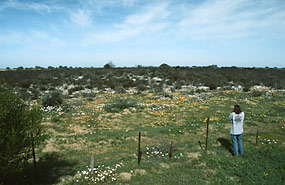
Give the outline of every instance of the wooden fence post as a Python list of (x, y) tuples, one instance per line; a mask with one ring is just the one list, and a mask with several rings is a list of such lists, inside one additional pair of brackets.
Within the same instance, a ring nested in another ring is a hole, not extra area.
[(94, 155), (91, 156), (90, 166), (93, 171), (94, 168)]
[(256, 147), (258, 144), (258, 130), (256, 133)]
[(170, 161), (172, 159), (173, 149), (173, 142), (171, 140), (170, 146), (169, 157)]
[(209, 117), (207, 117), (207, 123), (206, 136), (206, 148), (205, 148), (207, 151), (208, 147), (208, 133), (209, 121)]
[(140, 146), (141, 142), (141, 132), (139, 132), (138, 141), (138, 165), (140, 165), (141, 157), (142, 154)]

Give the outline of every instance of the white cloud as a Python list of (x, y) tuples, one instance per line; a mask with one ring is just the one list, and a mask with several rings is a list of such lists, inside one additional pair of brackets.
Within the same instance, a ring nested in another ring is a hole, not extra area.
[(87, 27), (91, 25), (92, 21), (92, 17), (91, 12), (86, 10), (79, 9), (76, 11), (70, 12), (70, 19), (73, 23), (73, 24), (83, 27)]
[(38, 31), (32, 31), (28, 33), (15, 32), (11, 32), (2, 34), (0, 34), (0, 47), (9, 48), (21, 48), (24, 50), (30, 50), (28, 49), (35, 50), (48, 50), (57, 49), (66, 45), (66, 42), (59, 38), (50, 35), (44, 32)]
[(170, 14), (171, 13), (167, 10), (168, 4), (158, 4), (160, 5), (147, 6), (143, 8), (141, 12), (133, 14), (127, 16), (124, 22), (114, 24), (111, 29), (115, 31), (107, 31), (103, 33), (101, 32), (87, 34), (84, 39), (83, 42), (84, 45), (88, 45), (99, 42), (101, 43), (116, 42), (145, 36), (154, 36), (153, 34), (159, 33), (162, 30), (168, 27), (170, 23), (167, 19)]
[(145, 7), (145, 10), (141, 13), (131, 15), (127, 17), (126, 21), (121, 25), (133, 25), (135, 26), (140, 25), (144, 25), (149, 23), (153, 21), (162, 21), (167, 18), (170, 14), (170, 13), (167, 9), (168, 4), (158, 4), (160, 5), (149, 6)]
[(49, 13), (53, 11), (54, 10), (60, 10), (64, 9), (64, 7), (55, 5), (56, 4), (49, 4), (41, 2), (40, 3), (36, 2), (23, 2), (16, 0), (7, 0), (9, 1), (4, 1), (1, 3), (0, 4), (0, 10), (4, 10), (8, 8), (11, 8), (23, 10), (33, 10), (40, 14), (45, 13), (43, 12), (47, 12)]
[(85, 6), (92, 7), (92, 8), (97, 7), (99, 9), (109, 7), (121, 7), (128, 8), (133, 6), (138, 0), (80, 0), (80, 3)]
[[(84, 35), (83, 43), (88, 46), (94, 43), (109, 43), (130, 40), (128, 39), (145, 40), (155, 40), (157, 35), (167, 35), (163, 38), (170, 40), (177, 39), (183, 40), (187, 39), (204, 40), (235, 39), (254, 37), (269, 36), (269, 33), (278, 37), (285, 37), (285, 33), (281, 31), (285, 29), (285, 3), (279, 0), (233, 0), (208, 0), (194, 3), (182, 3), (175, 1), (159, 1), (159, 3), (148, 3), (141, 7), (134, 13), (126, 16), (124, 21), (115, 23), (102, 31), (95, 30)], [(136, 2), (125, 0), (119, 1), (125, 5), (134, 5)], [(109, 0), (109, 5), (117, 3), (115, 1)]]
[(129, 7), (133, 6), (136, 0), (123, 0), (123, 6), (125, 7)]
[(190, 13), (186, 13), (182, 19), (178, 24), (180, 31), (183, 36), (195, 39), (216, 39), (223, 38), (221, 39), (234, 38), (242, 38), (258, 34), (265, 30), (273, 30), (276, 28), (280, 27), (284, 28), (285, 13), (285, 4), (279, 1), (272, 0), (270, 1), (258, 1), (254, 0), (250, 1), (246, 0), (217, 0), (213, 1), (207, 1), (189, 10)]

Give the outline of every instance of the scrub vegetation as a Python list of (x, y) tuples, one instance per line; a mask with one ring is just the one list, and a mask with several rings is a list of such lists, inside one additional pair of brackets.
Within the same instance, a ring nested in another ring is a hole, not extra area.
[(115, 68), (114, 65), (106, 64), (104, 68), (75, 68), (63, 66), (43, 68), (38, 66), (34, 68), (27, 68), (19, 67), (15, 69), (8, 69), (4, 71), (0, 71), (0, 78), (4, 78), (10, 87), (16, 87), (19, 93), (23, 99), (27, 100), (40, 98), (45, 92), (59, 90), (64, 92), (64, 94), (72, 94), (77, 91), (86, 90), (108, 91), (113, 90), (119, 93), (123, 93), (131, 91), (140, 92), (144, 91), (163, 92), (167, 88), (173, 91), (182, 89), (188, 86), (206, 86), (212, 90), (219, 88), (229, 89), (233, 86), (241, 86), (245, 92), (249, 91), (252, 86), (256, 85), (260, 85), (277, 89), (285, 89), (285, 68), (250, 68), (228, 67), (218, 67), (214, 65), (205, 67), (171, 67), (166, 64), (156, 67), (145, 67), (141, 66), (129, 68), (128, 67), (120, 68)]
[[(103, 69), (81, 68), (69, 68), (65, 67), (44, 69), (40, 68), (3, 71), (0, 74), (7, 82), (22, 97), (26, 97), (19, 92), (27, 92), (26, 101), (41, 106), (43, 113), (43, 120), (41, 124), (46, 131), (48, 138), (42, 149), (37, 151), (38, 172), (40, 184), (218, 184), (284, 184), (285, 180), (285, 121), (284, 117), (285, 105), (284, 79), (279, 76), (284, 74), (284, 69), (254, 68), (219, 68), (215, 66), (203, 67), (171, 67), (165, 64), (157, 68), (139, 66), (135, 68), (115, 68), (111, 66)], [(239, 104), (245, 113), (245, 119), (243, 139), (245, 156), (240, 157), (232, 157), (232, 146), (230, 138), (230, 122), (228, 118), (235, 104)], [(24, 167), (2, 180), (3, 184), (34, 184), (33, 161), (28, 161)], [(141, 131), (141, 143), (142, 159), (138, 166), (138, 135)], [(209, 116), (209, 127), (208, 150), (205, 150), (206, 138), (206, 122)], [(171, 141), (173, 149), (173, 157), (169, 158)], [(34, 96), (32, 90), (38, 91), (38, 95)], [(94, 155), (94, 164), (90, 161)], [(49, 103), (43, 104), (48, 99)]]

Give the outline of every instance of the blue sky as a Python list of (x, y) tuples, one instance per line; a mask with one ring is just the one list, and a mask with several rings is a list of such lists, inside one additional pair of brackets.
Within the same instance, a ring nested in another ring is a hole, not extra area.
[(285, 0), (279, 0), (0, 0), (0, 68), (25, 66), (24, 67), (46, 66), (101, 67), (111, 60), (117, 66), (134, 67), (138, 65), (149, 66), (158, 66), (164, 62), (172, 66), (205, 66), (210, 65), (252, 67), (285, 67)]

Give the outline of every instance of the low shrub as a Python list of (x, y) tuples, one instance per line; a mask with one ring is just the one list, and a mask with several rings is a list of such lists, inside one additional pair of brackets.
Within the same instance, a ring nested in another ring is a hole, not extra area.
[(88, 93), (82, 93), (82, 97), (85, 98), (95, 98), (96, 97), (96, 93), (92, 92)]
[(44, 96), (42, 100), (42, 105), (45, 106), (58, 106), (62, 104), (63, 103), (63, 99), (62, 94), (58, 91), (52, 91), (45, 95)]
[(40, 91), (36, 89), (32, 89), (31, 91), (32, 95), (32, 99), (35, 100), (40, 96)]
[(18, 96), (25, 101), (29, 100), (30, 98), (31, 100), (31, 94), (27, 92), (27, 90), (23, 88), (20, 88), (18, 91)]
[(106, 112), (120, 112), (127, 108), (131, 108), (132, 107), (136, 108), (140, 108), (142, 107), (138, 105), (138, 101), (136, 99), (130, 98), (116, 98), (112, 100), (105, 105), (104, 108)]
[(173, 99), (173, 95), (172, 95), (168, 93), (164, 92), (163, 95), (166, 99), (167, 98)]
[(147, 87), (145, 84), (141, 83), (140, 82), (137, 86), (138, 91), (144, 91), (148, 88)]
[(115, 91), (118, 93), (126, 93), (126, 90), (123, 86), (119, 85), (115, 87)]

